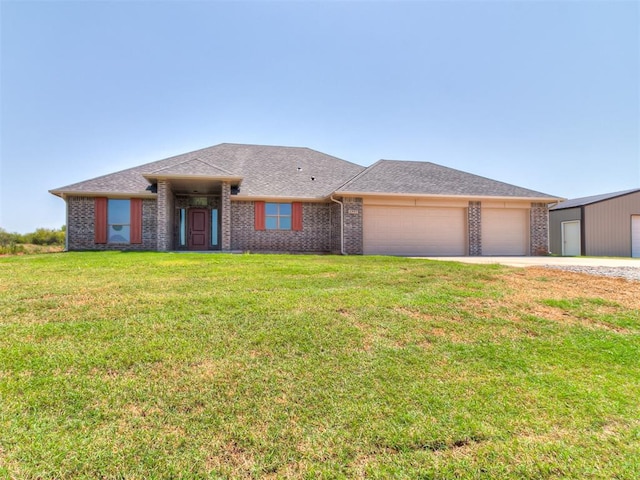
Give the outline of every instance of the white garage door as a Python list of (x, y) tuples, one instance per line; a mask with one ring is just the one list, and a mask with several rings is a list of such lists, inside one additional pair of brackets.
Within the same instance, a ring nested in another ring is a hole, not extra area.
[(632, 228), (631, 226), (632, 234), (632, 257), (640, 258), (640, 215), (634, 215), (630, 218), (632, 218)]
[(526, 209), (492, 209), (488, 208), (481, 211), (482, 238), (482, 255), (528, 255), (528, 241), (529, 211)]
[(467, 254), (466, 239), (466, 208), (435, 207), (364, 206), (363, 228), (364, 254), (371, 254), (436, 256), (443, 255), (463, 255)]

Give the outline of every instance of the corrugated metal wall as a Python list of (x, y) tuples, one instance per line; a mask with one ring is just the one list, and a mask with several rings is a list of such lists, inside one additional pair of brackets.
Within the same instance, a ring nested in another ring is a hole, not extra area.
[(590, 205), (585, 206), (585, 231), (586, 255), (603, 256), (616, 256), (631, 257), (631, 215), (640, 214), (640, 192), (631, 194)]
[(580, 207), (561, 210), (553, 210), (549, 212), (550, 244), (550, 252), (555, 255), (562, 255), (562, 222), (568, 221), (581, 220), (581, 211)]

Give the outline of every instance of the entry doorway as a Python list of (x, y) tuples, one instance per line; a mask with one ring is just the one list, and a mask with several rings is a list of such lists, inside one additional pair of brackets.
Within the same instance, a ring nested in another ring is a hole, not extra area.
[(562, 222), (562, 256), (581, 256), (581, 243), (580, 220), (575, 221), (570, 221)]
[(194, 208), (188, 210), (188, 229), (187, 248), (190, 250), (208, 250), (210, 244), (209, 237), (210, 233), (209, 212), (207, 209), (192, 209)]

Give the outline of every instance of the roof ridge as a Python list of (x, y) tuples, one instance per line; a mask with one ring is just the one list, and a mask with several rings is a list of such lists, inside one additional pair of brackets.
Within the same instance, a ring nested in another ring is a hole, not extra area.
[(606, 193), (590, 195), (568, 199), (571, 200), (585, 200), (591, 198), (598, 198), (602, 197), (613, 198), (638, 191), (640, 191), (640, 187), (635, 188)]
[(197, 160), (209, 166), (210, 167), (214, 168), (230, 175), (235, 175), (234, 173), (227, 170), (215, 164), (210, 163), (207, 161), (200, 158), (196, 158), (192, 160)]
[(378, 160), (374, 163), (364, 168), (354, 176), (339, 186), (335, 191), (336, 192), (344, 187), (348, 184), (354, 181), (363, 175), (370, 169), (384, 160), (380, 159), (381, 160)]
[(143, 176), (148, 175), (155, 175), (160, 174), (164, 171), (170, 171), (176, 169), (177, 167), (185, 165), (193, 162), (197, 162), (225, 174), (233, 176), (235, 174), (216, 165), (212, 164), (205, 160), (199, 157), (187, 159), (181, 162), (175, 163), (147, 173), (142, 173)]
[(368, 167), (364, 167), (364, 166), (336, 156), (332, 155), (307, 147), (299, 147), (299, 148), (308, 150), (309, 151), (326, 156), (327, 156), (345, 163), (358, 166), (366, 169)]
[(306, 147), (294, 146), (290, 145), (276, 145), (266, 144), (246, 143), (225, 142), (215, 145), (212, 147), (225, 145), (234, 146), (241, 146), (258, 147), (277, 148), (300, 149), (308, 148)]
[(607, 193), (571, 198), (558, 203), (551, 208), (554, 210), (561, 210), (569, 208), (574, 208), (582, 206), (590, 205), (604, 201), (613, 199), (632, 194), (640, 192), (640, 186), (635, 188)]
[(431, 162), (410, 160), (395, 160), (381, 159), (351, 179), (340, 187), (340, 192), (397, 193), (413, 193), (454, 194), (496, 196), (501, 196), (529, 198), (559, 198), (549, 194), (503, 181)]
[(165, 166), (156, 170), (154, 170), (150, 172), (147, 173), (151, 174), (154, 174), (170, 168), (175, 168), (176, 166), (185, 164), (194, 160), (199, 160), (197, 157), (195, 158), (187, 159), (177, 163), (171, 165)]

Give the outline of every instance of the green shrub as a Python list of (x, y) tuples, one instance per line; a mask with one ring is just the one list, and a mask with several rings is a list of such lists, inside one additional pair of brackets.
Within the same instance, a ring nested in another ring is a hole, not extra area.
[(24, 244), (47, 245), (64, 245), (65, 241), (66, 229), (64, 226), (58, 230), (43, 228), (38, 228), (35, 232), (23, 234), (17, 233), (15, 232), (11, 233), (0, 227), (0, 247), (8, 248), (13, 244)]
[(6, 245), (0, 245), (0, 254), (12, 254), (25, 253), (25, 249), (23, 245), (13, 242)]

